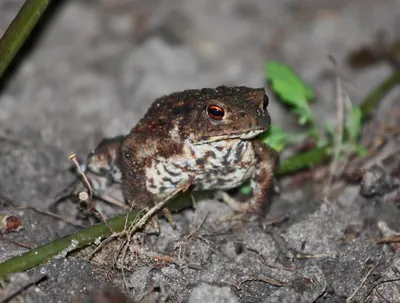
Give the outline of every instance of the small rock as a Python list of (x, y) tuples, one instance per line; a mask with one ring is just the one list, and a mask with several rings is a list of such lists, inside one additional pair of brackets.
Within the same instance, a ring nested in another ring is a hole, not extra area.
[(210, 303), (234, 303), (239, 302), (235, 295), (232, 292), (229, 287), (224, 287), (214, 286), (204, 283), (203, 283), (198, 286), (192, 290), (189, 300), (189, 303), (201, 303), (205, 302)]
[(361, 183), (360, 192), (363, 196), (370, 197), (377, 195), (381, 196), (389, 192), (393, 187), (393, 183), (391, 178), (389, 174), (385, 170), (385, 169), (378, 165), (374, 165), (366, 171), (363, 174)]

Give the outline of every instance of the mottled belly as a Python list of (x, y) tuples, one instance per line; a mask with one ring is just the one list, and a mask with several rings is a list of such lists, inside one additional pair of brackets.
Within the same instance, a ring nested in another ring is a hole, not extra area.
[(162, 157), (153, 160), (151, 166), (146, 169), (146, 184), (148, 191), (156, 195), (168, 195), (174, 192), (178, 186), (190, 183), (197, 190), (228, 189), (234, 188), (239, 186), (253, 175), (256, 164), (256, 160), (253, 148), (250, 141), (237, 139), (232, 139), (200, 145), (194, 145), (186, 140), (181, 154), (172, 156), (168, 158)]
[(194, 190), (214, 190), (219, 189), (223, 190), (235, 188), (242, 184), (252, 176), (253, 172), (253, 167), (236, 167), (232, 166), (226, 168), (197, 175), (194, 180)]

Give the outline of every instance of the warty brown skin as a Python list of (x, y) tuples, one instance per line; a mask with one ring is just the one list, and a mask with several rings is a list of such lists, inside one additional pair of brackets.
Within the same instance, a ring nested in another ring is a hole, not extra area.
[[(244, 208), (231, 201), (228, 203), (238, 210), (259, 215), (263, 213), (269, 203), (277, 162), (277, 155), (271, 148), (254, 139), (257, 135), (268, 129), (271, 121), (267, 109), (268, 101), (263, 88), (233, 87), (220, 86), (215, 89), (187, 90), (162, 97), (154, 101), (146, 114), (123, 140), (119, 139), (112, 141), (117, 152), (117, 165), (122, 172), (122, 186), (124, 195), (127, 202), (137, 208), (151, 207), (155, 204), (169, 198), (182, 188), (191, 188), (195, 190), (225, 190), (238, 187), (244, 182), (249, 180), (253, 191), (253, 196)], [(111, 154), (110, 150), (102, 146), (97, 150)], [(123, 141), (121, 146), (114, 143)], [(95, 160), (89, 167), (96, 165)]]

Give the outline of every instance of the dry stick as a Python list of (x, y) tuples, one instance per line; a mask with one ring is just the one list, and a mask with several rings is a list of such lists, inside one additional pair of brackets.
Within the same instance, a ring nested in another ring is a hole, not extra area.
[(2, 237), (0, 237), (0, 240), (2, 240), (13, 244), (24, 248), (31, 249), (33, 248), (33, 246), (23, 243), (12, 240)]
[(379, 238), (375, 239), (375, 242), (378, 244), (389, 243), (400, 242), (400, 236), (392, 236), (394, 237), (389, 237)]
[[(118, 256), (122, 249), (124, 249), (122, 256), (122, 262), (124, 261), (126, 253), (126, 251), (124, 248), (130, 244), (131, 239), (131, 235), (130, 233), (127, 237), (127, 238), (120, 246), (116, 255), (114, 263), (113, 262), (113, 267), (114, 267), (118, 260)], [(128, 224), (127, 218), (126, 218), (123, 231), (124, 230), (127, 230)], [(133, 204), (135, 203), (132, 203), (131, 209), (133, 208)], [(139, 212), (138, 216), (140, 214)]]
[(59, 220), (69, 224), (72, 225), (84, 228), (85, 226), (75, 220), (67, 218), (64, 218), (55, 213), (44, 210), (41, 210), (34, 207), (28, 206), (24, 206), (26, 207), (18, 207), (14, 209), (18, 210), (22, 210), (29, 209), (33, 210), (38, 213), (44, 214)]
[(109, 230), (111, 234), (113, 231), (110, 226), (101, 214), (97, 210), (94, 204), (93, 197), (93, 190), (89, 181), (85, 173), (81, 167), (77, 159), (76, 158), (76, 154), (74, 153), (69, 156), (69, 160), (70, 160), (75, 164), (83, 179), (89, 191), (89, 205), (91, 210), (95, 216), (103, 222)]
[[(118, 259), (118, 256), (121, 250), (122, 250), (122, 266), (121, 271), (125, 289), (127, 293), (131, 293), (129, 292), (129, 288), (126, 280), (124, 268), (124, 261), (126, 257), (127, 250), (129, 246), (131, 239), (131, 235), (133, 234), (128, 234), (127, 238), (120, 247), (117, 254), (116, 255), (115, 261), (113, 266), (115, 265)], [(128, 223), (126, 219), (125, 223), (124, 230), (127, 230)], [(133, 202), (132, 204), (131, 208), (133, 206)]]
[(33, 146), (29, 143), (22, 140), (8, 135), (2, 134), (0, 134), (0, 141), (4, 141), (14, 145), (28, 147), (30, 147)]
[(365, 297), (365, 300), (364, 298), (363, 302), (367, 302), (367, 300), (370, 296), (373, 291), (378, 287), (383, 284), (389, 283), (396, 282), (400, 281), (400, 278), (394, 278), (396, 279), (391, 279), (380, 281), (379, 281), (373, 286)]
[(344, 110), (343, 101), (343, 94), (339, 68), (337, 63), (333, 56), (329, 56), (329, 59), (333, 62), (335, 69), (336, 78), (335, 83), (336, 92), (337, 114), (337, 133), (334, 137), (334, 141), (333, 146), (334, 147), (333, 158), (330, 165), (328, 179), (325, 185), (324, 192), (325, 196), (329, 195), (331, 185), (339, 162), (339, 158), (342, 145), (343, 137)]
[[(187, 235), (183, 238), (184, 239), (177, 244), (176, 244), (174, 249), (175, 249), (179, 247), (178, 256), (178, 258), (183, 259), (183, 257), (185, 253), (185, 250), (182, 254), (183, 247), (191, 237), (194, 237), (194, 234), (198, 232), (206, 220), (209, 214), (208, 212), (206, 215), (197, 227), (193, 230)], [(197, 216), (197, 214), (194, 215)]]
[(330, 254), (326, 253), (318, 253), (316, 254), (298, 254), (296, 255), (296, 259), (315, 259), (326, 258), (330, 257)]
[[(391, 238), (398, 237), (400, 236), (400, 233), (399, 232), (392, 229), (391, 229), (385, 221), (380, 220), (380, 221), (377, 222), (377, 226), (380, 231), (385, 239)], [(391, 247), (394, 252), (397, 252), (399, 249), (399, 243), (395, 242), (397, 241), (392, 241), (390, 244)], [(385, 242), (388, 243), (390, 242)]]
[(143, 249), (132, 247), (132, 250), (139, 255), (143, 255), (151, 259), (153, 259), (157, 261), (161, 261), (172, 264), (175, 264), (179, 266), (183, 266), (185, 265), (190, 268), (195, 269), (201, 269), (200, 265), (196, 264), (191, 264), (180, 261), (180, 260), (170, 256), (158, 254), (154, 252), (148, 251), (144, 251)]
[(380, 297), (385, 301), (389, 303), (392, 303), (387, 299), (380, 293), (378, 289), (376, 289), (376, 292), (379, 296)]
[(25, 284), (18, 288), (19, 289), (14, 290), (10, 293), (5, 295), (5, 296), (0, 298), (0, 303), (4, 303), (7, 302), (14, 297), (32, 285), (38, 284), (40, 282), (46, 278), (48, 277), (45, 275), (41, 275), (33, 278)]
[[(126, 280), (124, 268), (125, 268), (124, 263), (124, 258), (125, 260), (127, 250), (129, 246), (130, 241), (130, 237), (128, 237), (128, 238), (124, 243), (122, 257), (122, 266), (121, 271), (124, 284), (124, 287), (127, 293), (130, 293), (127, 281)], [(117, 259), (118, 257), (119, 252), (117, 255)]]
[(287, 282), (285, 282), (269, 277), (261, 275), (247, 275), (249, 276), (244, 276), (240, 278), (240, 280), (237, 285), (237, 289), (240, 289), (242, 284), (249, 281), (261, 281), (274, 286), (281, 287), (286, 286), (290, 286), (291, 284)]
[(383, 254), (381, 254), (377, 263), (373, 266), (370, 269), (361, 281), (359, 285), (353, 292), (346, 300), (346, 303), (350, 303), (353, 298), (362, 287), (368, 278), (380, 263), (380, 262), (382, 258)]
[(107, 195), (101, 195), (97, 198), (99, 198), (103, 200), (124, 210), (130, 210), (131, 208), (131, 207), (122, 202), (115, 198), (111, 196)]

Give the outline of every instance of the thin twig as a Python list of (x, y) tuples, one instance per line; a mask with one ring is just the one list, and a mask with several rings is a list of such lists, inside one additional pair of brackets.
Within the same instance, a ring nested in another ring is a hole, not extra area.
[(324, 197), (329, 195), (331, 185), (338, 165), (341, 148), (342, 148), (343, 134), (344, 113), (342, 84), (341, 81), (339, 68), (337, 62), (333, 56), (329, 56), (329, 59), (333, 62), (335, 69), (335, 74), (336, 78), (335, 82), (336, 94), (337, 112), (336, 116), (337, 120), (337, 125), (336, 134), (334, 138), (333, 148), (334, 146), (333, 156), (329, 170), (329, 173), (327, 181), (325, 185), (324, 192)]
[(296, 259), (317, 259), (326, 258), (330, 257), (330, 254), (326, 253), (319, 253), (317, 254), (298, 254), (296, 255)]
[(129, 246), (130, 242), (130, 237), (128, 237), (126, 241), (125, 240), (123, 245), (122, 262), (122, 269), (121, 267), (122, 276), (124, 284), (125, 289), (127, 293), (129, 293), (129, 289), (128, 284), (126, 280), (124, 268), (125, 268), (124, 264), (124, 260), (126, 256), (127, 250)]
[(389, 283), (396, 282), (400, 281), (400, 278), (393, 278), (395, 279), (391, 279), (379, 281), (373, 286), (365, 297), (364, 301), (362, 302), (367, 302), (367, 300), (370, 296), (373, 291), (378, 287), (383, 284)]
[(79, 163), (76, 157), (76, 156), (75, 152), (69, 156), (69, 160), (70, 160), (75, 164), (85, 183), (89, 191), (89, 205), (91, 210), (95, 216), (103, 222), (109, 230), (111, 234), (112, 232), (113, 234), (113, 230), (101, 214), (96, 208), (94, 204), (93, 197), (93, 189), (85, 173)]
[(14, 290), (8, 294), (7, 293), (4, 297), (0, 298), (0, 303), (4, 303), (9, 301), (9, 300), (17, 295), (32, 285), (38, 284), (40, 282), (44, 280), (44, 279), (48, 277), (45, 275), (40, 275), (40, 276), (33, 278), (29, 281), (23, 285), (18, 288), (19, 289)]
[[(175, 245), (174, 250), (178, 248), (179, 248), (178, 253), (178, 257), (179, 259), (183, 259), (184, 254), (185, 256), (184, 246), (189, 240), (191, 238), (198, 232), (206, 220), (209, 214), (210, 213), (207, 213), (198, 226), (194, 229), (187, 235), (184, 237), (182, 241), (180, 241)], [(208, 244), (209, 243), (205, 242), (208, 246), (210, 250), (214, 252)], [(201, 240), (205, 241), (204, 237), (203, 239), (202, 237)], [(194, 215), (197, 216), (197, 214)]]
[(400, 242), (400, 236), (392, 236), (394, 237), (389, 237), (379, 238), (375, 239), (375, 242), (378, 244), (389, 243)]
[[(395, 237), (400, 237), (400, 233), (390, 228), (386, 221), (381, 220), (377, 222), (377, 226), (379, 230), (380, 230), (382, 234), (384, 239), (390, 239), (392, 240), (397, 238)], [(396, 252), (398, 251), (400, 247), (398, 241), (391, 241), (390, 245), (394, 252)], [(383, 243), (390, 243), (388, 242), (380, 242)]]
[(0, 134), (0, 141), (4, 141), (14, 145), (28, 147), (30, 147), (33, 146), (29, 143), (22, 140), (8, 135), (2, 134)]
[(34, 207), (30, 206), (26, 206), (22, 207), (18, 207), (14, 209), (19, 210), (21, 210), (30, 209), (34, 211), (42, 214), (47, 215), (54, 218), (69, 224), (72, 225), (84, 228), (85, 226), (79, 222), (73, 219), (68, 218), (64, 218), (60, 216), (59, 215), (49, 211), (38, 209)]
[(269, 277), (268, 277), (261, 275), (248, 275), (240, 278), (239, 281), (236, 286), (237, 289), (240, 289), (242, 284), (251, 281), (261, 281), (274, 286), (280, 287), (289, 286), (290, 284), (289, 282), (285, 282)]
[(32, 249), (33, 247), (33, 246), (23, 243), (8, 239), (4, 237), (0, 237), (0, 240), (2, 240), (13, 244), (27, 249)]
[(116, 206), (124, 210), (129, 210), (132, 208), (128, 205), (127, 205), (123, 202), (122, 202), (115, 198), (111, 196), (107, 195), (101, 195), (97, 197), (104, 201)]
[(132, 247), (132, 250), (136, 253), (140, 255), (143, 255), (149, 258), (153, 259), (157, 261), (162, 261), (168, 263), (175, 264), (179, 266), (184, 266), (184, 265), (190, 268), (197, 269), (201, 269), (200, 265), (196, 264), (186, 264), (181, 261), (180, 260), (170, 256), (162, 255), (158, 254), (154, 252), (145, 251), (142, 249)]
[(380, 262), (382, 258), (383, 254), (381, 254), (377, 263), (373, 266), (370, 269), (361, 281), (357, 288), (356, 288), (350, 296), (346, 299), (346, 303), (349, 303), (357, 293), (363, 286), (366, 281), (368, 278), (380, 263)]

